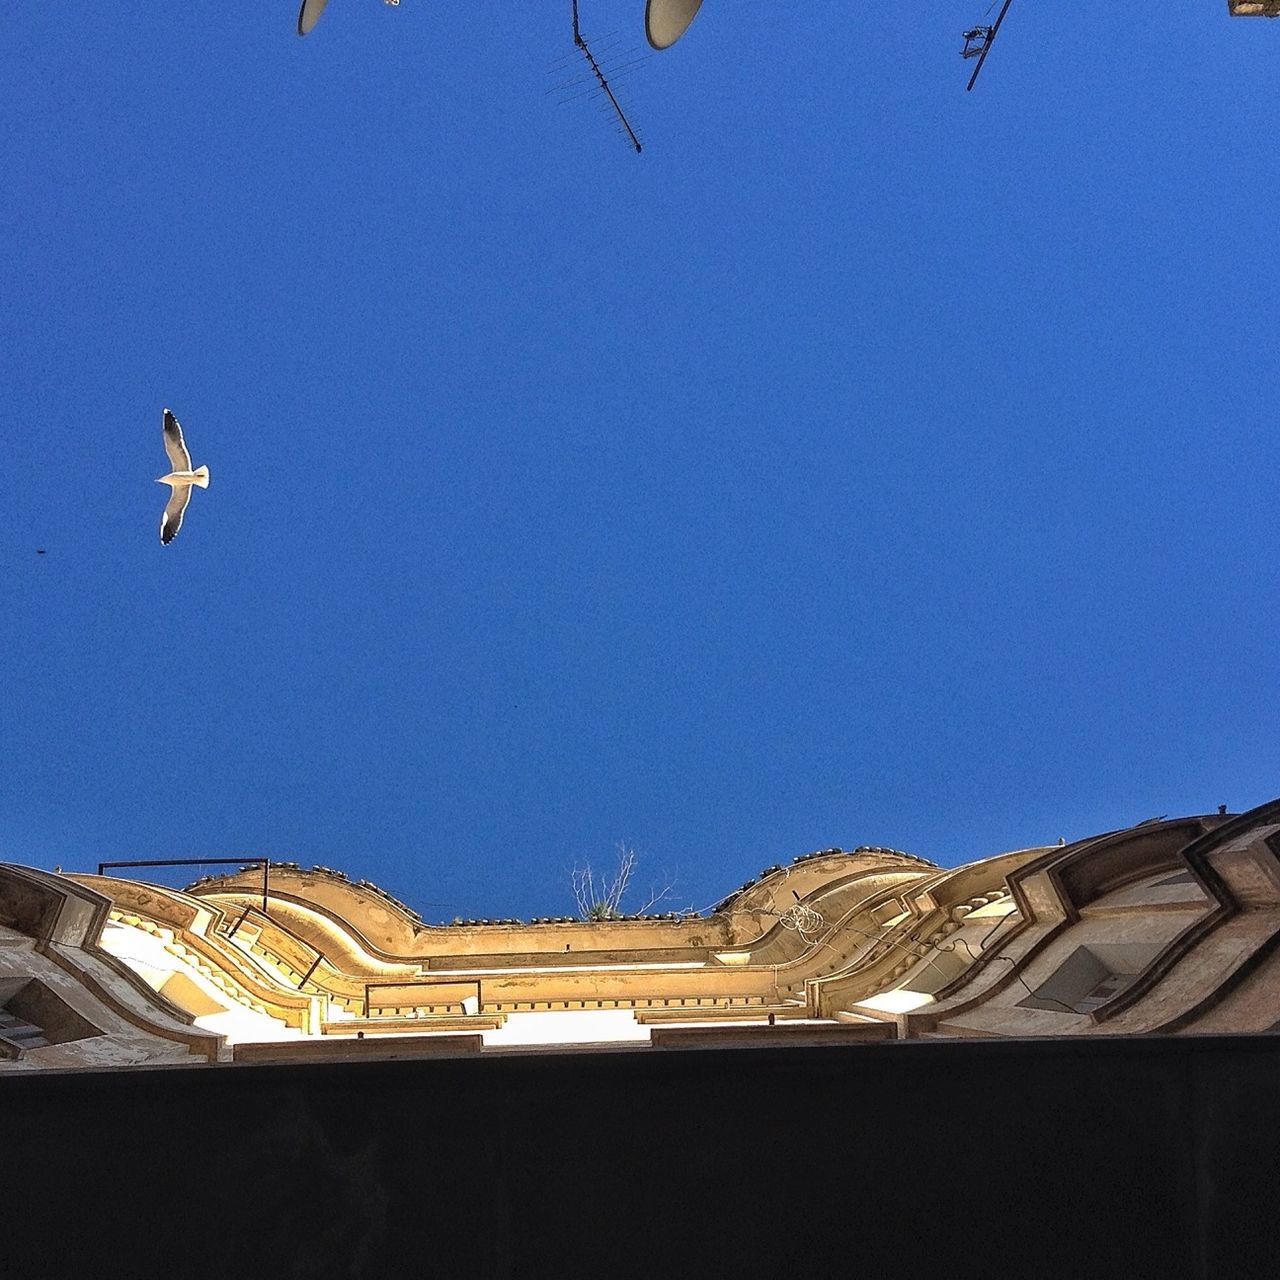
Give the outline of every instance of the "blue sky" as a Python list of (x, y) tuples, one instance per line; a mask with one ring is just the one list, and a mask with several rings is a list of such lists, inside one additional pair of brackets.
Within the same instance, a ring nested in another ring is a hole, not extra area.
[[(6, 764), (0, 796), (0, 858), (84, 870), (100, 859), (254, 854), (326, 864), (380, 883), (434, 917), (569, 911), (567, 867), (633, 843), (646, 879), (674, 876), (680, 905), (709, 903), (766, 864), (826, 845), (891, 844), (948, 863), (1172, 813), (1247, 808), (1277, 794), (1277, 558), (1274, 202), (1280, 159), (1269, 125), (1280, 23), (1229, 19), (1221, 0), (1167, 7), (1015, 3), (974, 93), (957, 48), (982, 5), (709, 0), (683, 41), (624, 82), (646, 152), (632, 154), (590, 101), (558, 102), (552, 64), (570, 49), (568, 1), (334, 0), (313, 35), (298, 39), (292, 2), (105, 5), (14, 5), (0, 47), (0, 427), (0, 703)], [(172, 547), (158, 545), (161, 406), (170, 405), (211, 477)], [(582, 0), (584, 31), (643, 45), (642, 0)]]

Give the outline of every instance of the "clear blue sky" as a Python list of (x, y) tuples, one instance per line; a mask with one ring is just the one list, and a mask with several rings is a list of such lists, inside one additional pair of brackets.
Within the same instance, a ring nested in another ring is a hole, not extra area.
[[(434, 917), (568, 911), (567, 866), (633, 842), (647, 877), (677, 875), (680, 905), (709, 903), (766, 864), (830, 844), (887, 843), (948, 863), (1172, 813), (1247, 807), (1277, 795), (1277, 308), (1275, 84), (1280, 23), (1228, 19), (1222, 0), (1162, 6), (1017, 2), (972, 95), (958, 33), (983, 16), (978, 1), (709, 0), (684, 40), (626, 82), (647, 150), (631, 154), (590, 102), (557, 102), (551, 64), (569, 50), (569, 0), (333, 0), (313, 35), (296, 37), (294, 2), (60, 3), (9, 5), (0, 46), (0, 718), (0, 858), (84, 870), (101, 858), (273, 855), (373, 879)], [(213, 476), (172, 547), (159, 546), (162, 405)], [(642, 0), (582, 0), (584, 29), (643, 45)]]

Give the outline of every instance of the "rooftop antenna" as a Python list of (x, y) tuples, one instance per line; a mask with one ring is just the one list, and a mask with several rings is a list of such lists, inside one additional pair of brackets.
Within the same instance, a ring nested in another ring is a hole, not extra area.
[[(1003, 4), (994, 23), (989, 26), (978, 25), (962, 33), (965, 43), (960, 55), (966, 59), (976, 58), (977, 62), (966, 88), (966, 92), (972, 90), (1010, 5), (1013, 0), (1003, 0)], [(987, 13), (994, 7), (994, 0)]]
[[(569, 92), (569, 99), (586, 93), (600, 92), (605, 100), (604, 106), (615, 118), (621, 133), (638, 154), (642, 151), (642, 144), (618, 100), (604, 69), (580, 30), (578, 0), (571, 0), (573, 41), (576, 49), (586, 61), (587, 73), (554, 88), (564, 91), (581, 90), (577, 93)], [(618, 58), (625, 59), (609, 68), (609, 75), (617, 79), (618, 75), (634, 68), (644, 57), (630, 59), (631, 51), (618, 51), (616, 41), (602, 50), (602, 56), (612, 53)]]

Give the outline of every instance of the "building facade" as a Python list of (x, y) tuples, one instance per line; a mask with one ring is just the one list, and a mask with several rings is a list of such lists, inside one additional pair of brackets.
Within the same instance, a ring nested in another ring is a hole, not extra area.
[(105, 875), (66, 875), (0, 863), (0, 1072), (261, 1061), (518, 1053), (551, 1049), (796, 1045), (892, 1040), (1266, 1032), (1280, 1027), (1280, 804), (1280, 799), (1243, 814), (1154, 820), (1064, 845), (1005, 852), (953, 870), (889, 848), (825, 849), (764, 870), (707, 913), (590, 921), (559, 918), (432, 925), (378, 887), (325, 868), (266, 862), (176, 889)]

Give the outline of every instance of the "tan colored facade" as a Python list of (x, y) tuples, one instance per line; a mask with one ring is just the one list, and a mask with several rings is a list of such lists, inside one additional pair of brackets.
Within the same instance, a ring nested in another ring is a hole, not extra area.
[(1154, 821), (1066, 845), (1009, 852), (952, 870), (888, 849), (826, 850), (768, 869), (704, 916), (429, 925), (376, 886), (327, 869), (271, 864), (264, 898), (262, 868), (203, 879), (181, 892), (118, 877), (62, 875), (0, 864), (0, 1070), (363, 1056), (513, 1052), (552, 1047), (656, 1048), (942, 1037), (1048, 1037), (1149, 1032), (1259, 1032), (1280, 1025), (1280, 800), (1243, 814)]

